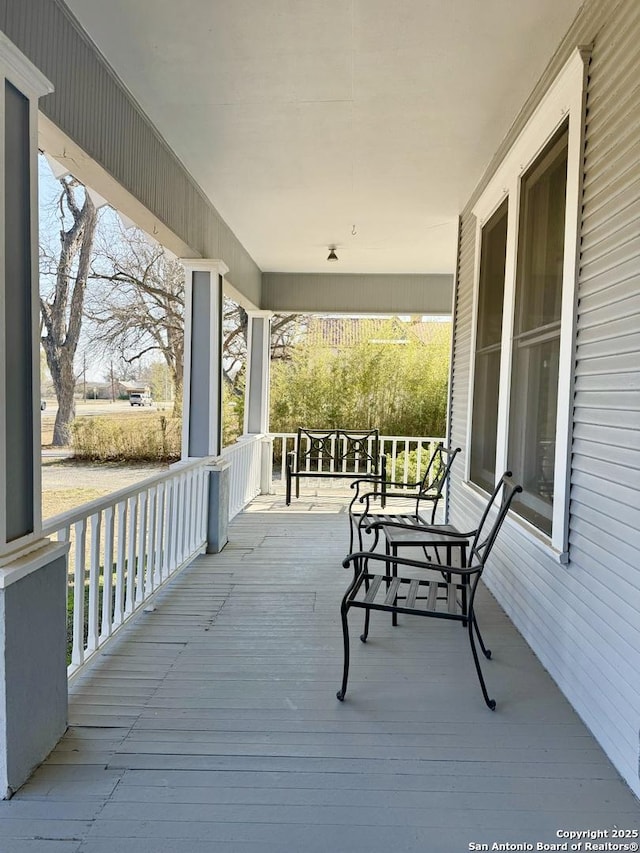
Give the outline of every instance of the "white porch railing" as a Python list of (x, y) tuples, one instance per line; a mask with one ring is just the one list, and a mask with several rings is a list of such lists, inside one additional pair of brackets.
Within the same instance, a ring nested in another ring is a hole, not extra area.
[[(423, 475), (435, 446), (444, 439), (435, 437), (399, 436), (380, 436), (380, 452), (387, 455), (387, 474), (392, 482), (400, 481), (405, 482), (414, 477), (417, 481)], [(287, 453), (296, 449), (297, 433), (275, 433), (271, 435), (273, 442), (273, 478), (275, 482), (280, 481), (284, 489)], [(321, 470), (329, 472), (335, 470), (333, 460), (327, 460), (324, 469), (320, 460)]]
[(261, 463), (265, 435), (248, 435), (238, 439), (236, 443), (223, 449), (221, 456), (223, 461), (230, 463), (229, 519), (233, 518), (261, 492)]
[[(266, 446), (274, 445), (274, 478), (284, 478), (286, 453), (295, 447), (296, 434), (248, 435), (223, 451), (219, 459), (208, 458), (179, 463), (168, 472), (154, 477), (46, 521), (42, 534), (70, 542), (68, 588), (70, 654), (69, 675), (74, 674), (83, 663), (112, 636), (117, 629), (152, 596), (165, 581), (202, 551), (207, 539), (208, 472), (212, 464), (221, 461), (230, 463), (229, 520), (236, 515), (260, 493)], [(387, 469), (393, 481), (421, 477), (438, 438), (382, 436), (381, 449), (388, 457)]]
[(156, 476), (48, 520), (42, 533), (71, 543), (69, 558), (68, 585), (69, 630), (71, 646), (71, 660), (68, 670), (70, 676), (174, 573), (201, 551), (206, 541), (206, 529), (208, 489), (208, 468), (215, 460), (206, 458), (177, 465), (169, 473)]

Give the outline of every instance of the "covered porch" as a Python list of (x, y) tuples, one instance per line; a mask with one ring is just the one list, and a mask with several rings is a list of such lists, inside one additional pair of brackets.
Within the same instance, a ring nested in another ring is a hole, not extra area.
[[(640, 302), (639, 6), (632, 0), (461, 3), (460, 10), (440, 3), (336, 1), (329, 15), (322, 4), (190, 2), (187, 6), (89, 0), (6, 0), (0, 4), (0, 236), (0, 655), (0, 798), (0, 852), (127, 850), (267, 849), (456, 850), (474, 843), (564, 843), (557, 830), (637, 829), (640, 642), (639, 521)], [(466, 530), (476, 520), (488, 486), (507, 467), (533, 478), (532, 504), (509, 517), (485, 582), (521, 633), (517, 634), (488, 591), (479, 612), (496, 655), (486, 673), (499, 705), (494, 716), (479, 701), (462, 632), (431, 624), (381, 625), (367, 648), (357, 647), (347, 704), (335, 702), (341, 657), (338, 618), (347, 536), (343, 505), (300, 502), (286, 512), (264, 487), (269, 447), (268, 360), (270, 316), (278, 311), (454, 316), (446, 440), (463, 451), (451, 481), (451, 522)], [(40, 497), (37, 152), (40, 147), (185, 262), (183, 459), (167, 476), (88, 508), (54, 529), (42, 522)], [(222, 448), (221, 304), (226, 291), (248, 311), (246, 435), (227, 453)], [(68, 561), (92, 587), (76, 607), (70, 709), (65, 655)], [(526, 196), (554, 199), (552, 236), (531, 227), (532, 253), (521, 255)], [(528, 298), (546, 295), (546, 271), (553, 284), (549, 320)], [(550, 167), (554, 192), (533, 192)], [(548, 268), (526, 267), (548, 245)], [(496, 336), (482, 343), (484, 317)]]
[(494, 656), (485, 673), (498, 705), (495, 715), (488, 711), (479, 692), (465, 634), (456, 625), (404, 618), (395, 630), (382, 614), (374, 620), (368, 646), (358, 643), (354, 618), (352, 679), (345, 703), (337, 702), (342, 650), (338, 603), (350, 576), (341, 566), (349, 538), (345, 504), (341, 497), (303, 498), (285, 510), (283, 496), (260, 496), (232, 521), (230, 542), (221, 554), (198, 556), (142, 609), (70, 684), (69, 730), (53, 753), (11, 801), (0, 804), (1, 850), (37, 853), (186, 853), (269, 850), (350, 851), (462, 851), (500, 843), (565, 843), (560, 830), (640, 829), (637, 801), (492, 596), (485, 589), (477, 611)]

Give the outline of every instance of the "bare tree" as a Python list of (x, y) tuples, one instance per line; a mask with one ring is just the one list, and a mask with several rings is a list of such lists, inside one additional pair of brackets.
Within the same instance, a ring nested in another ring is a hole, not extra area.
[(275, 361), (280, 360), (286, 360), (290, 358), (295, 345), (301, 341), (308, 326), (310, 317), (302, 314), (280, 314), (273, 317), (271, 327), (271, 359)]
[(46, 271), (47, 259), (51, 263), (50, 272), (55, 275), (53, 290), (48, 296), (42, 296), (40, 301), (43, 330), (47, 332), (41, 338), (58, 403), (58, 410), (54, 425), (53, 446), (64, 446), (70, 443), (70, 430), (75, 414), (74, 392), (76, 381), (74, 369), (74, 360), (82, 328), (83, 312), (97, 219), (96, 208), (80, 183), (71, 176), (60, 178), (61, 190), (58, 205), (60, 228), (60, 253), (56, 261), (43, 250), (42, 259)]
[(181, 264), (170, 257), (160, 245), (151, 243), (143, 232), (136, 229), (125, 233), (122, 229), (119, 234), (106, 235), (99, 249), (99, 255), (93, 275), (103, 285), (93, 292), (88, 315), (95, 328), (94, 337), (102, 351), (115, 355), (126, 364), (140, 363), (149, 353), (159, 353), (167, 364), (174, 387), (176, 404), (180, 405), (182, 394), (184, 347), (184, 272)]
[[(95, 343), (102, 351), (124, 363), (140, 363), (145, 356), (158, 351), (166, 362), (175, 390), (178, 407), (181, 401), (184, 359), (184, 315), (185, 285), (182, 265), (168, 256), (163, 247), (150, 241), (143, 231), (119, 229), (118, 233), (107, 234), (101, 241), (93, 274), (104, 286), (92, 290), (91, 303), (87, 313), (93, 325)], [(233, 394), (240, 394), (247, 347), (248, 315), (243, 308), (225, 297), (223, 311), (223, 376)], [(280, 350), (285, 347), (287, 331), (300, 328), (299, 315), (283, 315), (275, 318), (273, 325)]]
[[(248, 315), (245, 309), (231, 300), (225, 297), (223, 312), (223, 356), (224, 364), (223, 371), (225, 380), (235, 389), (236, 378), (241, 372), (246, 361), (248, 333)], [(302, 331), (306, 326), (308, 319), (306, 315), (294, 314), (273, 315), (271, 325), (271, 359), (287, 358), (291, 348), (300, 337)]]

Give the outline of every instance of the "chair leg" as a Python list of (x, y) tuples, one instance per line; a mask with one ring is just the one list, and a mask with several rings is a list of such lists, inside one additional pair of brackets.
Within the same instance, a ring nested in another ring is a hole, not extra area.
[(286, 506), (289, 506), (291, 502), (291, 477), (290, 472), (287, 468), (286, 479)]
[[(397, 564), (392, 562), (392, 574), (390, 578), (389, 573), (389, 564), (387, 561), (386, 566), (386, 586), (388, 591), (390, 586), (391, 581), (391, 577), (397, 577)], [(397, 627), (398, 623), (397, 612), (393, 610), (392, 615), (392, 626)], [(397, 596), (393, 602), (395, 606), (397, 603)], [(393, 555), (394, 556), (398, 555), (396, 551)]]
[(474, 640), (474, 634), (475, 616), (472, 610), (469, 614), (468, 627), (469, 639), (476, 670), (478, 677), (485, 702), (491, 711), (495, 710), (496, 706), (495, 700), (491, 699), (488, 694)]
[[(366, 608), (365, 613), (364, 629), (363, 632), (360, 636), (360, 640), (364, 643), (366, 643), (368, 638), (370, 618), (370, 610)], [(364, 578), (365, 594), (369, 589), (369, 581), (366, 575)]]
[(360, 636), (360, 640), (364, 643), (366, 643), (368, 638), (370, 619), (370, 610), (366, 608), (365, 613), (365, 617), (364, 628), (363, 632)]
[(486, 647), (482, 638), (477, 621), (474, 613), (473, 620), (474, 627), (476, 634), (477, 638), (481, 649), (484, 655), (487, 659), (491, 659), (491, 650)]
[(348, 677), (350, 656), (348, 622), (347, 620), (348, 606), (344, 599), (341, 605), (341, 618), (343, 633), (344, 656), (342, 685), (336, 695), (339, 701), (343, 701), (346, 693)]

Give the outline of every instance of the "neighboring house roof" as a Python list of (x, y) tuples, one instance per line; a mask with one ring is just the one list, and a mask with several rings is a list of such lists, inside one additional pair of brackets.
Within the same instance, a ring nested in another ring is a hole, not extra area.
[(126, 393), (144, 393), (150, 391), (150, 387), (148, 384), (137, 381), (128, 381), (122, 380), (117, 383)]
[(442, 324), (419, 319), (406, 321), (396, 318), (373, 318), (317, 317), (310, 320), (308, 330), (308, 340), (312, 345), (334, 348), (352, 347), (364, 342), (377, 343), (406, 343), (413, 338), (425, 344), (431, 343), (437, 330)]

